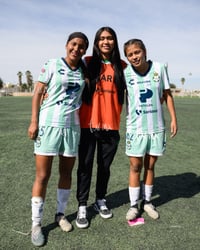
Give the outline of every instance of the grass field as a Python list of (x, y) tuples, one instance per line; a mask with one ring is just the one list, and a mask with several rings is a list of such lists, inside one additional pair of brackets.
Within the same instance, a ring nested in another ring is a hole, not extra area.
[[(170, 139), (168, 131), (167, 151), (164, 156), (159, 158), (156, 167), (156, 175), (153, 199), (161, 217), (155, 222), (144, 214), (145, 224), (133, 227), (129, 227), (125, 219), (126, 213), (129, 207), (128, 190), (128, 181), (129, 163), (124, 151), (125, 114), (122, 115), (121, 130), (121, 140), (117, 154), (112, 165), (107, 200), (109, 207), (113, 209), (114, 217), (109, 220), (104, 220), (93, 211), (92, 207), (89, 208), (90, 228), (81, 230), (76, 227), (75, 222), (77, 208), (76, 193), (76, 165), (73, 172), (73, 179), (72, 190), (69, 205), (66, 211), (67, 216), (74, 226), (73, 232), (63, 233), (54, 223), (54, 215), (56, 207), (56, 189), (58, 176), (57, 165), (57, 157), (54, 161), (52, 175), (48, 187), (43, 223), (45, 233), (47, 237), (47, 243), (42, 249), (63, 250), (93, 250), (97, 249), (114, 250), (198, 250), (200, 246), (200, 165), (200, 98), (174, 98), (177, 112), (179, 128), (178, 134), (174, 139)], [(20, 234), (15, 231), (28, 232), (31, 226), (31, 191), (35, 173), (35, 169), (33, 153), (33, 142), (27, 138), (27, 130), (31, 113), (31, 97), (0, 97), (0, 250), (28, 250), (35, 249), (30, 240), (30, 236)], [(95, 165), (90, 195), (89, 206), (94, 202), (94, 187), (96, 167)], [(169, 117), (166, 111), (167, 127), (169, 124)]]

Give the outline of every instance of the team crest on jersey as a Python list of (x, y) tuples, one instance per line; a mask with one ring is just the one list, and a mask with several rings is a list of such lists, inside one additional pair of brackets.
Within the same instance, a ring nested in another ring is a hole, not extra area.
[(36, 142), (36, 147), (40, 147), (41, 145), (41, 138), (38, 136), (36, 139), (35, 144)]
[(127, 131), (126, 136), (126, 148), (127, 150), (131, 150), (132, 147), (133, 135), (132, 133), (128, 133)]
[(158, 73), (156, 72), (154, 72), (153, 77), (154, 82), (159, 82), (160, 81), (160, 77)]
[(43, 136), (44, 134), (44, 126), (42, 126), (39, 130), (38, 136), (39, 134), (39, 136)]
[(126, 146), (127, 150), (131, 150), (132, 146), (131, 148), (131, 141), (127, 141), (126, 144)]

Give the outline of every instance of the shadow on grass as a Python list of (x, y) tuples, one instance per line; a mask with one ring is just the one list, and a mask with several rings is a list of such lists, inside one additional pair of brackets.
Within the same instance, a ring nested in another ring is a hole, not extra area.
[(154, 187), (154, 194), (158, 194), (159, 196), (160, 197), (154, 199), (153, 202), (156, 207), (160, 206), (172, 200), (179, 198), (189, 198), (200, 192), (200, 176), (198, 176), (194, 173), (190, 172), (186, 172), (186, 173), (179, 174), (177, 175), (173, 175), (163, 176), (155, 178)]
[[(190, 172), (186, 172), (181, 174), (156, 177), (154, 183), (154, 187), (153, 196), (156, 195), (160, 196), (152, 200), (155, 206), (160, 206), (172, 200), (179, 198), (189, 198), (200, 192), (200, 176), (199, 176), (195, 173)], [(129, 200), (128, 189), (124, 189), (119, 191), (118, 191), (109, 195), (106, 197), (108, 204), (108, 206), (112, 209), (119, 207), (130, 202)]]
[(55, 222), (53, 223), (52, 223), (46, 226), (42, 227), (42, 231), (45, 237), (45, 241), (44, 245), (46, 245), (48, 242), (48, 238), (50, 231), (54, 230), (57, 226), (58, 228), (58, 224)]
[[(153, 196), (156, 195), (160, 196), (154, 199), (153, 200), (153, 204), (158, 207), (172, 200), (179, 198), (189, 198), (200, 192), (200, 177), (199, 175), (198, 177), (196, 173), (189, 172), (188, 172), (180, 174), (156, 177), (154, 183), (154, 187)], [(129, 200), (128, 189), (125, 189), (118, 191), (107, 196), (106, 198), (109, 208), (113, 209), (121, 206), (130, 202)]]
[[(51, 231), (58, 227), (59, 227), (57, 222), (52, 222), (54, 223), (49, 224), (46, 226), (42, 227), (42, 230), (45, 237), (45, 241), (44, 245), (47, 245), (48, 243), (48, 237)], [(90, 225), (90, 223), (93, 218), (94, 220), (94, 218), (97, 214), (93, 208), (93, 205), (91, 205), (87, 207), (88, 217), (89, 227)], [(71, 223), (71, 222), (76, 220), (77, 212), (77, 211), (73, 213), (66, 216), (67, 220)], [(75, 230), (74, 229), (73, 227), (71, 231)]]
[[(181, 173), (183, 174), (174, 175), (162, 176), (155, 178), (153, 195), (159, 195), (158, 198), (153, 199), (153, 204), (158, 207), (172, 200), (179, 198), (189, 198), (200, 192), (200, 177), (195, 174), (191, 172)], [(128, 189), (120, 190), (108, 195), (106, 198), (109, 209), (114, 209), (124, 205), (130, 202), (129, 200)], [(56, 222), (43, 227), (43, 231), (46, 239), (47, 244), (49, 232), (54, 229), (58, 226)], [(89, 227), (92, 219), (94, 219), (97, 214), (94, 209), (92, 203), (87, 209), (88, 215)], [(77, 211), (67, 216), (67, 219), (71, 222), (75, 220), (77, 215)]]
[(128, 191), (129, 192), (127, 188), (126, 189), (120, 190), (107, 196), (106, 198), (108, 205), (109, 208), (112, 209), (117, 208), (125, 204), (129, 203), (129, 195)]

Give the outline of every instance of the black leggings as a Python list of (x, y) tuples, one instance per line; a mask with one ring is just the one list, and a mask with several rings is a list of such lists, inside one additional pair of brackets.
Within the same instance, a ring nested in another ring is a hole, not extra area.
[(107, 192), (107, 188), (110, 175), (110, 167), (116, 153), (120, 139), (119, 131), (115, 130), (95, 130), (91, 131), (91, 129), (81, 129), (81, 135), (79, 149), (79, 160), (77, 174), (77, 198), (79, 205), (87, 205), (87, 201), (89, 197), (90, 185), (91, 185), (92, 171), (93, 165), (96, 146), (97, 144), (97, 166), (96, 189), (96, 199), (104, 199)]

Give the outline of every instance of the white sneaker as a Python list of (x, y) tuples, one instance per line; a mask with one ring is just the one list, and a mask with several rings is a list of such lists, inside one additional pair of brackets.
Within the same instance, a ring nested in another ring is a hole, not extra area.
[(86, 206), (80, 206), (78, 209), (76, 221), (76, 224), (78, 228), (87, 228), (89, 224), (87, 218), (87, 213)]
[(151, 202), (145, 204), (144, 202), (143, 209), (146, 213), (147, 213), (150, 218), (151, 216), (151, 218), (156, 220), (157, 219), (160, 217), (158, 212)]
[(100, 199), (102, 200), (97, 200), (94, 205), (94, 209), (99, 213), (102, 218), (107, 219), (112, 217), (113, 216), (112, 212), (108, 209), (106, 205), (106, 200), (104, 199)]
[(63, 231), (68, 232), (72, 230), (72, 226), (71, 223), (69, 223), (65, 216), (63, 215), (65, 214), (56, 214), (55, 217), (55, 222), (57, 222), (60, 227)]
[(136, 218), (139, 214), (139, 211), (137, 207), (130, 207), (126, 215), (126, 220), (132, 220)]
[(41, 226), (39, 225), (35, 225), (37, 226), (32, 227), (31, 234), (31, 240), (34, 246), (43, 246), (45, 242), (45, 238), (42, 232)]

